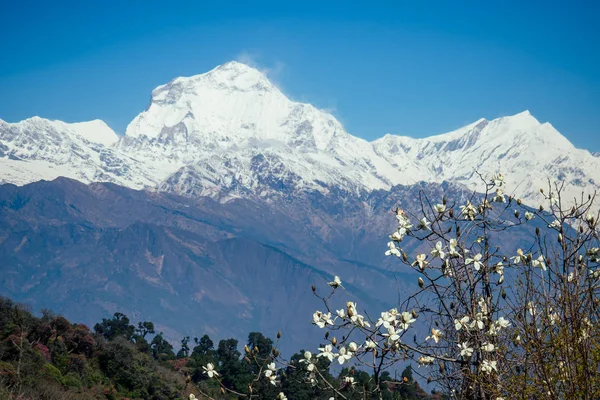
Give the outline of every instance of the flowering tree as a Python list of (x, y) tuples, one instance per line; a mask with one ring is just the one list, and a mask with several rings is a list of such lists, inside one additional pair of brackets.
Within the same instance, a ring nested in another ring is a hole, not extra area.
[[(355, 302), (347, 301), (345, 307), (337, 310), (331, 304), (332, 297), (345, 289), (337, 275), (329, 284), (331, 292), (322, 297), (313, 285), (313, 293), (323, 301), (323, 309), (313, 313), (313, 324), (324, 330), (327, 342), (314, 353), (306, 351), (299, 363), (292, 367), (303, 369), (306, 383), (330, 389), (332, 398), (349, 398), (349, 393), (362, 390), (362, 397), (382, 399), (387, 369), (407, 360), (424, 367), (419, 373), (453, 399), (500, 399), (519, 397), (526, 399), (600, 399), (600, 333), (599, 329), (600, 253), (598, 215), (594, 213), (594, 196), (574, 200), (561, 198), (562, 187), (550, 184), (540, 192), (545, 202), (536, 209), (527, 208), (520, 200), (504, 194), (504, 179), (500, 173), (487, 180), (482, 177), (483, 193), (475, 194), (460, 204), (445, 198), (433, 202), (422, 193), (418, 214), (395, 209), (398, 226), (390, 236), (386, 255), (397, 258), (402, 268), (414, 269), (417, 286), (397, 307), (382, 312), (375, 319), (364, 313)], [(324, 375), (318, 364), (321, 359), (343, 366), (352, 365), (372, 371), (372, 386), (359, 388), (351, 375), (346, 376), (341, 385), (334, 386)], [(259, 360), (251, 349), (246, 349), (248, 362), (259, 365), (257, 377), (277, 385), (279, 373), (277, 365), (289, 366), (275, 349), (271, 356)], [(499, 241), (503, 237), (524, 230), (532, 234), (519, 241), (520, 248), (512, 250)], [(402, 249), (410, 241), (417, 244), (417, 253), (410, 256)], [(205, 373), (219, 379), (213, 365), (207, 365)], [(245, 395), (252, 397), (252, 385)], [(282, 391), (277, 398), (286, 398)]]

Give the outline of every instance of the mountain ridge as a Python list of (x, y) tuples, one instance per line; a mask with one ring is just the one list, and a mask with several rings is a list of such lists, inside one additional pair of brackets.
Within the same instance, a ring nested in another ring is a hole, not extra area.
[(223, 202), (244, 195), (273, 201), (303, 191), (333, 192), (340, 190), (355, 193), (389, 189), (395, 185), (450, 180), (474, 190), (481, 186), (479, 174), (488, 178), (499, 171), (505, 175), (509, 189), (526, 201), (536, 201), (539, 188), (547, 186), (548, 179), (566, 182), (569, 199), (583, 191), (600, 190), (600, 159), (586, 150), (577, 149), (549, 123), (541, 123), (527, 111), (491, 120), (481, 119), (451, 132), (420, 139), (388, 134), (370, 142), (349, 134), (335, 117), (311, 105), (290, 100), (257, 69), (234, 61), (216, 67), (207, 73), (186, 77), (179, 77), (153, 90), (151, 104), (128, 125), (125, 135), (116, 140), (105, 131), (102, 141), (107, 145), (92, 142), (76, 125), (39, 119), (13, 124), (0, 123), (0, 181), (21, 184), (64, 175), (85, 182), (107, 181), (137, 189), (168, 191), (184, 195), (209, 196)]

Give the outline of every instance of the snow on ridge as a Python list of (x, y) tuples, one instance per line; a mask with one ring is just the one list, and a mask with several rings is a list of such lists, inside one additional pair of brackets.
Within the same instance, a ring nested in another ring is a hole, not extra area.
[[(477, 190), (482, 185), (476, 171), (488, 176), (500, 171), (506, 175), (509, 189), (525, 199), (533, 199), (548, 178), (564, 180), (576, 191), (600, 188), (600, 157), (576, 148), (549, 123), (541, 123), (528, 111), (491, 120), (482, 119), (450, 132), (421, 139), (389, 134), (371, 142), (348, 134), (334, 116), (311, 105), (292, 101), (284, 95), (258, 70), (238, 62), (229, 62), (203, 74), (177, 78), (153, 90), (151, 105), (130, 122), (125, 136), (120, 138), (101, 121), (70, 124), (33, 117), (17, 127), (0, 123), (0, 159), (8, 156), (58, 165), (70, 175), (84, 181), (106, 180), (136, 188), (149, 187), (186, 195), (208, 195), (221, 199), (251, 193), (260, 197), (305, 190), (320, 190), (324, 193), (334, 187), (351, 192), (388, 189), (397, 184), (451, 181)], [(28, 169), (25, 180), (36, 180), (37, 167)], [(38, 139), (52, 140), (41, 148), (31, 147)], [(0, 180), (15, 181), (15, 174), (0, 174)], [(93, 141), (89, 138), (95, 132), (104, 132)]]

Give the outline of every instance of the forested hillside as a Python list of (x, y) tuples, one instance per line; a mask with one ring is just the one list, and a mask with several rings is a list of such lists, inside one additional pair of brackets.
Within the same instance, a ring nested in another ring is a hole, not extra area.
[[(292, 356), (289, 366), (280, 373), (281, 388), (271, 385), (268, 378), (252, 383), (261, 366), (256, 360), (268, 362), (273, 355), (274, 341), (257, 332), (250, 333), (247, 342), (250, 356), (242, 357), (238, 340), (231, 338), (214, 343), (208, 335), (182, 338), (180, 345), (175, 348), (155, 331), (153, 322), (145, 321), (133, 326), (127, 316), (118, 312), (110, 319), (103, 319), (90, 330), (86, 325), (73, 323), (49, 310), (43, 310), (40, 317), (34, 316), (27, 307), (6, 298), (0, 298), (0, 399), (40, 400), (135, 399), (188, 399), (192, 394), (199, 399), (234, 399), (239, 397), (234, 394), (221, 392), (219, 381), (208, 377), (206, 366), (212, 364), (226, 387), (245, 391), (251, 383), (255, 399), (275, 399), (280, 391), (284, 391), (290, 400), (328, 399), (333, 396), (330, 389), (306, 383), (306, 372), (300, 363), (302, 351)], [(387, 372), (383, 378), (385, 384), (384, 399), (440, 399), (440, 396), (426, 394), (414, 379), (412, 369), (408, 366), (396, 380)], [(350, 399), (364, 398), (356, 387), (369, 389), (373, 378), (366, 372), (342, 370), (334, 375), (333, 368), (326, 375), (327, 381)], [(329, 360), (320, 358), (319, 369), (329, 371)], [(346, 378), (349, 372), (354, 378), (352, 383)]]

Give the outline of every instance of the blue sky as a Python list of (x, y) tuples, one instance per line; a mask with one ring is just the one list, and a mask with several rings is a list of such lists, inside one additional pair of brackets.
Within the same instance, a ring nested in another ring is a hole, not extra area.
[(130, 120), (147, 106), (153, 88), (176, 77), (203, 73), (231, 59), (249, 59), (268, 70), (270, 78), (292, 99), (309, 102), (333, 112), (349, 132), (369, 140), (391, 133), (420, 137), (446, 132), (483, 117), (489, 119), (529, 109), (541, 122), (549, 121), (577, 146), (600, 152), (600, 29), (597, 20), (600, 8), (596, 1), (442, 1), (346, 2), (175, 1), (0, 1), (0, 96), (0, 118), (12, 122), (35, 115), (72, 122), (100, 118), (121, 134)]

